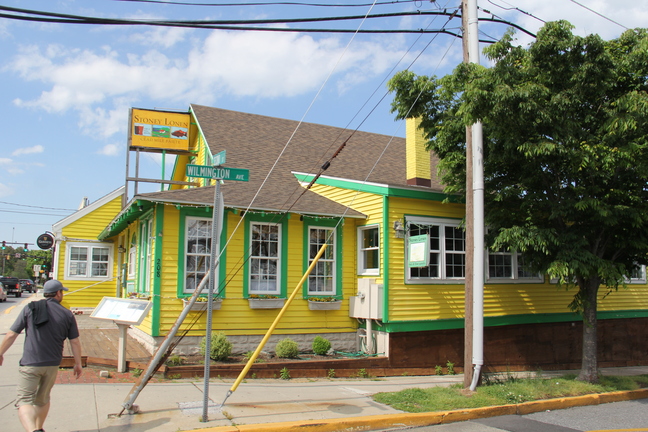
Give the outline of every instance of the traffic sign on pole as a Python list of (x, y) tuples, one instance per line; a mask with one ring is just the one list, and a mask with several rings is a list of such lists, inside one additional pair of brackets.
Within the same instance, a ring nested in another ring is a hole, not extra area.
[(231, 168), (215, 166), (205, 166), (188, 164), (186, 168), (186, 175), (189, 177), (196, 177), (216, 179), (242, 181), (249, 182), (249, 170), (245, 169)]
[(222, 165), (226, 163), (226, 151), (224, 150), (214, 155), (213, 160), (213, 162), (214, 166), (218, 166)]

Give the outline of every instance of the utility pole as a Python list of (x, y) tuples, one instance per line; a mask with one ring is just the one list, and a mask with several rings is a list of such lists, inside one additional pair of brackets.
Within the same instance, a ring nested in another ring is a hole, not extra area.
[[(465, 215), (465, 230), (466, 236), (465, 253), (465, 302), (464, 343), (464, 379), (463, 384), (464, 388), (469, 388), (471, 384), (473, 372), (472, 365), (473, 343), (473, 310), (472, 303), (473, 297), (472, 293), (473, 289), (473, 249), (474, 245), (473, 236), (473, 207), (472, 184), (472, 131), (470, 126), (466, 126), (466, 154)], [(462, 0), (462, 35), (463, 59), (464, 63), (469, 63), (468, 46), (468, 7), (467, 0)]]
[[(469, 388), (474, 391), (480, 378), (481, 368), (483, 364), (483, 301), (484, 279), (484, 188), (483, 165), (483, 141), (482, 126), (479, 122), (472, 125), (467, 133), (467, 147), (466, 220), (471, 221), (472, 225), (467, 225), (466, 236), (466, 302), (465, 310), (466, 316), (464, 370), (464, 386), (468, 383), (466, 376), (471, 364), (475, 369), (470, 372), (471, 378)], [(462, 20), (464, 28), (464, 59), (471, 63), (479, 64), (479, 46), (477, 4), (477, 0), (462, 0)], [(469, 355), (470, 351), (471, 362), (467, 362)], [(472, 284), (467, 282), (472, 277)], [(467, 256), (472, 252), (472, 257)]]

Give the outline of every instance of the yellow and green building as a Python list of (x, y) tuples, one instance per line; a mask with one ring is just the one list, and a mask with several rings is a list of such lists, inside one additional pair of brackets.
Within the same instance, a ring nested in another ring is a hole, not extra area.
[[(213, 331), (225, 331), (239, 353), (253, 349), (276, 317), (279, 307), (297, 285), (319, 247), (326, 242), (329, 247), (277, 327), (273, 341), (290, 336), (306, 350), (316, 334), (326, 336), (337, 350), (356, 351), (364, 348), (388, 356), (393, 366), (428, 367), (454, 362), (459, 368), (463, 363), (465, 240), (462, 224), (464, 205), (454, 197), (446, 195), (436, 175), (437, 159), (427, 151), (413, 121), (407, 125), (407, 139), (194, 105), (189, 107), (186, 146), (178, 150), (169, 188), (159, 192), (113, 195), (82, 218), (60, 226), (56, 276), (69, 286), (93, 286), (65, 299), (70, 307), (92, 307), (104, 296), (137, 294), (152, 301), (151, 313), (131, 334), (153, 349), (168, 332), (209, 268), (215, 187), (214, 180), (187, 176), (187, 165), (212, 166), (216, 155), (225, 151), (227, 167), (249, 169), (249, 181), (225, 181), (220, 186), (223, 202), (223, 220), (217, 248), (216, 290), (221, 300), (212, 316)], [(581, 319), (567, 308), (574, 293), (563, 289), (544, 276), (525, 272), (517, 253), (487, 253), (484, 298), (485, 334), (485, 368), (526, 367), (531, 369), (580, 366)], [(602, 292), (599, 305), (600, 365), (640, 364), (648, 359), (645, 342), (648, 314), (646, 275), (644, 266), (619, 292)], [(178, 351), (195, 352), (206, 327), (205, 313), (191, 311), (179, 331), (186, 335)], [(107, 267), (106, 274), (85, 279), (71, 273), (82, 264), (88, 269)], [(425, 238), (423, 255), (415, 258), (408, 244)], [(87, 253), (81, 256), (72, 238), (87, 238)], [(107, 255), (89, 252), (98, 244)]]

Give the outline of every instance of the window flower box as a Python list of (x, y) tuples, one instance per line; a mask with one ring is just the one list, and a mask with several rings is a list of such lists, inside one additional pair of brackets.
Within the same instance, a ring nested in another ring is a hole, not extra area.
[[(197, 300), (192, 306), (190, 310), (193, 311), (206, 311), (208, 307), (208, 303), (206, 298), (201, 297), (197, 299)], [(222, 298), (214, 298), (212, 302), (212, 310), (220, 310), (222, 303)], [(183, 307), (186, 307), (187, 304), (189, 304), (189, 299), (183, 299)]]
[(261, 295), (253, 295), (248, 298), (249, 306), (252, 309), (279, 309), (283, 307), (286, 299), (279, 298), (275, 296)]
[(332, 297), (325, 297), (323, 298), (312, 298), (308, 299), (308, 305), (310, 310), (340, 310), (341, 308), (342, 301)]

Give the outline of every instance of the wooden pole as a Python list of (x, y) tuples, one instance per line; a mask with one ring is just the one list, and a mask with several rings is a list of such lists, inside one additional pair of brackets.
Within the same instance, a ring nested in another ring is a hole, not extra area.
[[(465, 198), (465, 226), (466, 230), (465, 261), (465, 290), (464, 355), (464, 388), (469, 388), (471, 384), (473, 373), (472, 365), (473, 343), (473, 260), (474, 238), (473, 215), (472, 176), (472, 130), (470, 126), (466, 126), (466, 175)], [(469, 63), (468, 38), (468, 23), (467, 0), (462, 0), (462, 20), (463, 36), (462, 40), (463, 52), (463, 62)]]

